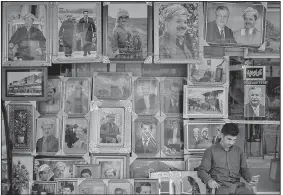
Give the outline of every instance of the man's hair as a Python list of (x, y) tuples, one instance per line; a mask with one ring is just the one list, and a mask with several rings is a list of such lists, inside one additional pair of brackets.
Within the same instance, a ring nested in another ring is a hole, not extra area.
[(117, 191), (123, 191), (121, 192), (125, 191), (121, 188), (116, 188), (115, 190), (115, 194)]
[(215, 13), (216, 13), (220, 10), (226, 10), (228, 13), (229, 15), (229, 9), (225, 6), (218, 6), (216, 9)]
[(140, 126), (143, 130), (143, 126), (146, 125), (150, 126), (151, 131), (152, 130), (154, 125), (152, 122), (148, 121), (144, 121), (140, 123)]
[(144, 182), (146, 183), (141, 183), (141, 185), (140, 186), (136, 188), (136, 193), (140, 193), (142, 191), (141, 187), (144, 186), (151, 187), (151, 184), (148, 182)]
[(88, 169), (83, 169), (81, 172), (81, 177), (84, 173), (88, 173), (91, 177), (92, 175), (92, 174), (90, 170)]
[(84, 10), (83, 13), (87, 12), (88, 14), (88, 10)]
[(113, 168), (107, 168), (109, 169), (105, 169), (104, 174), (105, 176), (106, 174), (109, 170), (113, 170), (112, 171), (115, 177), (116, 175), (116, 170)]
[(62, 189), (65, 188), (70, 188), (71, 191), (74, 191), (74, 187), (73, 183), (67, 182), (63, 182), (62, 185)]
[(239, 129), (237, 125), (233, 123), (227, 123), (223, 125), (221, 132), (224, 136), (230, 135), (231, 136), (238, 136), (239, 132)]
[[(257, 87), (253, 86), (249, 88), (249, 93), (252, 90), (258, 89)], [(261, 94), (263, 93), (261, 92)], [(259, 88), (259, 89), (261, 89)], [(262, 91), (260, 90), (260, 91)]]

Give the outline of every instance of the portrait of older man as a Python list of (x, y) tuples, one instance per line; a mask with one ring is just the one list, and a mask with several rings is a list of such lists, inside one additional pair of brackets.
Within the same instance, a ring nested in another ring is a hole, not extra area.
[[(245, 103), (244, 112), (244, 116), (247, 117), (265, 117), (265, 106), (260, 102), (264, 100), (264, 96), (260, 87), (251, 86), (248, 90), (248, 95), (249, 101), (246, 105)], [(246, 98), (248, 97), (246, 96), (245, 96)]]
[(213, 139), (209, 138), (208, 133), (209, 129), (206, 127), (204, 127), (201, 131), (201, 135), (200, 139), (196, 142), (195, 149), (205, 149), (211, 146), (212, 144), (212, 140)]
[(194, 53), (192, 47), (193, 44), (190, 36), (188, 32), (188, 18), (189, 14), (187, 9), (183, 6), (179, 4), (170, 5), (163, 10), (161, 17), (161, 21), (164, 25), (164, 29), (163, 33), (159, 38), (159, 53), (160, 59), (194, 59)]
[[(43, 54), (46, 47), (45, 45), (46, 41), (46, 40), (43, 34), (39, 29), (34, 26), (33, 25), (33, 24), (35, 20), (36, 19), (34, 15), (30, 13), (28, 13), (23, 17), (24, 21), (24, 26), (18, 28), (14, 34), (12, 36), (9, 42), (9, 60), (42, 60)], [(14, 54), (12, 49), (16, 46), (17, 46), (17, 52)]]
[(100, 128), (100, 136), (101, 140), (100, 143), (119, 143), (121, 142), (121, 138), (119, 128), (115, 122), (115, 114), (107, 114), (106, 117), (106, 122), (101, 125)]
[(56, 127), (56, 121), (50, 118), (45, 118), (43, 119), (39, 119), (38, 122), (39, 123), (38, 128), (39, 126), (42, 130), (42, 132), (43, 136), (37, 140), (36, 145), (36, 152), (58, 152), (59, 148), (59, 139), (57, 138), (53, 135), (55, 127)]
[(235, 44), (236, 42), (234, 38), (232, 30), (228, 27), (226, 25), (228, 21), (229, 17), (229, 9), (225, 6), (218, 6), (215, 11), (215, 20), (207, 23), (206, 40), (208, 42), (223, 44)]
[(242, 28), (238, 30), (235, 31), (234, 34), (235, 39), (238, 44), (249, 45), (260, 45), (261, 43), (262, 38), (262, 34), (255, 26), (258, 20), (259, 14), (257, 10), (251, 7), (248, 7), (248, 8), (244, 10), (243, 16), (244, 24), (244, 28)]
[(39, 181), (54, 181), (54, 176), (52, 175), (54, 175), (52, 171), (50, 166), (46, 164), (41, 165), (38, 169), (38, 177)]
[(56, 163), (53, 170), (54, 170), (54, 178), (68, 178), (70, 177), (69, 170), (67, 166), (64, 162), (60, 162)]

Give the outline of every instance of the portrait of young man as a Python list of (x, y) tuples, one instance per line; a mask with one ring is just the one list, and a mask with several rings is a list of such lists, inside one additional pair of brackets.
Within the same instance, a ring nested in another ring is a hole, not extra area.
[(172, 82), (170, 85), (170, 95), (168, 96), (164, 96), (164, 100), (163, 105), (164, 109), (164, 113), (173, 114), (178, 114), (183, 112), (183, 97), (181, 93), (182, 91), (182, 85), (177, 82)]
[(251, 86), (245, 85), (245, 98), (244, 115), (246, 117), (265, 117), (265, 86)]
[(142, 182), (144, 183), (140, 183), (140, 186), (136, 187), (136, 194), (149, 194), (153, 193), (151, 191), (151, 183), (147, 182)]

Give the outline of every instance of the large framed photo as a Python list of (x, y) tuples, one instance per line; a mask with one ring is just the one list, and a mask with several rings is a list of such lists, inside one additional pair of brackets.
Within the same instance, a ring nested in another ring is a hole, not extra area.
[(102, 178), (101, 177), (101, 165), (99, 164), (74, 164), (73, 171), (73, 176), (76, 178), (96, 179)]
[(2, 31), (3, 35), (2, 50), (3, 50), (2, 57), (2, 66), (51, 66), (51, 48), (50, 40), (51, 36), (50, 25), (50, 18), (51, 14), (50, 3), (46, 2), (4, 2), (3, 7), (3, 22)]
[(124, 100), (128, 99), (131, 95), (131, 73), (115, 72), (108, 72), (102, 73), (94, 72), (93, 75), (93, 99), (107, 99), (120, 100)]
[(186, 118), (228, 118), (228, 110), (227, 106), (228, 102), (228, 91), (226, 86), (212, 87), (214, 86), (205, 87), (207, 86), (184, 86), (185, 99), (184, 104), (184, 110), (183, 117)]
[(159, 194), (159, 183), (158, 179), (135, 179), (134, 182), (134, 190), (136, 194)]
[(83, 181), (79, 183), (78, 188), (78, 193), (81, 194), (87, 194), (100, 195), (107, 194), (107, 187), (103, 180), (93, 179), (89, 179), (87, 180), (83, 180)]
[(133, 88), (133, 104), (135, 113), (139, 115), (153, 115), (157, 114), (160, 110), (159, 97), (159, 81), (155, 78), (147, 78), (143, 77), (145, 78), (138, 78), (134, 81)]
[(130, 194), (128, 195), (133, 194), (134, 180), (132, 179), (123, 179), (125, 180), (119, 179), (121, 180), (109, 180), (108, 183), (108, 193), (106, 194)]
[(119, 179), (128, 178), (127, 168), (128, 166), (127, 156), (109, 156), (93, 155), (92, 158), (92, 163), (98, 164), (101, 165), (101, 178), (104, 179)]
[(46, 194), (56, 194), (57, 192), (57, 182), (41, 182), (35, 181), (32, 183), (31, 190), (31, 195)]
[(126, 100), (114, 101), (108, 101), (104, 100), (102, 101), (93, 101), (92, 104), (93, 110), (90, 115), (93, 120), (91, 120), (91, 129), (90, 136), (91, 140), (90, 145), (90, 152), (95, 153), (102, 153), (100, 152), (109, 153), (131, 153), (131, 113), (132, 105), (131, 101)]
[(208, 44), (213, 45), (223, 46), (260, 47), (264, 43), (265, 35), (266, 8), (267, 2), (234, 2), (207, 2), (205, 5), (205, 11), (204, 9), (205, 18), (204, 39)]
[(223, 121), (209, 121), (205, 122), (205, 121), (200, 122), (190, 121), (185, 120), (184, 123), (184, 136), (185, 140), (184, 151), (185, 154), (189, 154), (192, 152), (197, 151), (201, 152), (213, 145), (219, 143), (221, 140), (221, 135), (220, 137), (222, 126), (226, 123)]
[(88, 113), (89, 112), (91, 95), (91, 78), (81, 78), (75, 77), (77, 78), (71, 77), (73, 78), (67, 78), (65, 82), (65, 86), (64, 93), (65, 91), (64, 100), (64, 112), (69, 115), (84, 115)]
[(37, 122), (36, 141), (36, 153), (42, 155), (54, 155), (61, 149), (60, 144), (61, 146), (60, 137), (61, 139), (60, 131), (62, 126), (62, 122), (59, 117), (42, 116), (39, 118), (37, 118)]
[(154, 5), (154, 63), (192, 63), (196, 62), (202, 58), (203, 54), (203, 47), (201, 43), (202, 33), (202, 2), (183, 2), (179, 3), (173, 2), (155, 2)]
[(84, 62), (100, 62), (101, 60), (102, 45), (101, 30), (101, 2), (56, 2), (53, 11), (52, 26), (54, 30), (53, 33), (53, 50), (52, 63), (61, 63)]
[(264, 85), (244, 85), (244, 117), (254, 118), (255, 117), (265, 117), (266, 111), (266, 105), (265, 107), (266, 101), (265, 103), (266, 86)]
[(25, 153), (32, 153), (34, 148), (34, 139), (35, 117), (35, 106), (29, 103), (19, 102), (12, 102), (7, 105), (8, 121), (9, 126), (10, 136), (13, 146), (13, 152), (22, 154)]
[(47, 67), (8, 67), (6, 68), (2, 68), (2, 98), (9, 101), (14, 100), (26, 101), (35, 100), (42, 100), (46, 99), (47, 95)]
[(78, 179), (72, 178), (68, 179), (58, 179), (54, 180), (57, 182), (57, 193), (55, 194), (78, 194)]
[(144, 61), (147, 57), (151, 55), (152, 49), (152, 37), (151, 32), (152, 28), (151, 24), (152, 16), (152, 7), (150, 3), (142, 2), (103, 2), (103, 21), (105, 21), (103, 24), (104, 35), (103, 39), (104, 41), (104, 45), (103, 52), (109, 57), (111, 61), (121, 61), (125, 62), (130, 61)]

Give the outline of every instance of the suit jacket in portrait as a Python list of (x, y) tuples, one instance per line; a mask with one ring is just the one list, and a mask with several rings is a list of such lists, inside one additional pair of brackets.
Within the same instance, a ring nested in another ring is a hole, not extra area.
[(163, 101), (164, 109), (164, 113), (174, 113), (176, 114), (183, 113), (183, 101), (182, 96), (179, 96), (179, 98), (177, 106), (175, 104), (174, 106), (170, 97), (164, 97), (164, 103)]
[(96, 30), (94, 22), (92, 18), (88, 17), (87, 18), (86, 20), (84, 17), (79, 20), (79, 32), (82, 32), (86, 30), (86, 35), (85, 40), (91, 42), (92, 42), (92, 36), (95, 31), (96, 33)]
[(207, 24), (206, 41), (209, 42), (223, 44), (235, 44), (236, 42), (234, 38), (232, 30), (226, 26), (224, 28), (225, 39), (222, 41), (220, 33), (218, 27), (216, 23), (216, 21), (212, 21), (214, 22), (208, 22)]
[(247, 117), (265, 117), (265, 105), (264, 107), (261, 103), (259, 106), (259, 116), (255, 116), (257, 115), (255, 114), (253, 109), (251, 105), (249, 104), (251, 103), (249, 103), (245, 105), (244, 112), (244, 116)]
[(158, 150), (157, 145), (154, 145), (152, 142), (152, 141), (157, 144), (157, 142), (155, 139), (154, 141), (152, 140), (149, 141), (147, 146), (144, 146), (142, 140), (143, 139), (140, 139), (136, 141), (135, 146), (135, 153), (139, 153), (144, 154), (148, 153), (152, 154), (156, 154)]
[(248, 33), (246, 33), (245, 27), (234, 32), (234, 36), (237, 43), (243, 45), (260, 45), (261, 43), (262, 35), (260, 31), (255, 28), (254, 27), (253, 31), (251, 35), (248, 35)]
[[(139, 99), (135, 104), (135, 111), (138, 115), (139, 114), (145, 111), (146, 109), (146, 105), (143, 97)], [(150, 94), (149, 97), (149, 102), (150, 106), (149, 110), (154, 113), (157, 108), (157, 99), (156, 95), (152, 94)]]
[(46, 150), (44, 150), (43, 145), (43, 137), (37, 140), (36, 147), (36, 152), (58, 152), (59, 148), (59, 142), (58, 138), (54, 137), (56, 136), (51, 135), (47, 137), (45, 143), (47, 144), (46, 146)]

